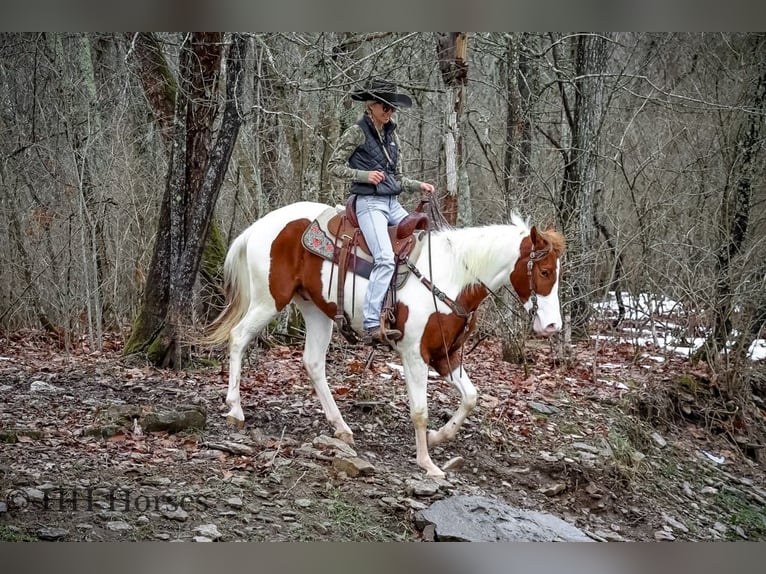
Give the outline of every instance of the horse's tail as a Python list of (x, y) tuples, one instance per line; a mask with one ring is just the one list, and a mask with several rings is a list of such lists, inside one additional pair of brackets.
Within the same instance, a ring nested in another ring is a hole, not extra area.
[(209, 326), (207, 332), (202, 339), (203, 344), (216, 345), (227, 341), (231, 331), (247, 312), (250, 302), (250, 280), (247, 259), (247, 246), (249, 233), (243, 233), (235, 239), (227, 253), (224, 264), (224, 288), (226, 305), (222, 312)]

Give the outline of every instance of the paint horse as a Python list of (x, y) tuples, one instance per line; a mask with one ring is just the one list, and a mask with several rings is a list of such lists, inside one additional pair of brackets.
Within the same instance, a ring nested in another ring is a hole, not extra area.
[[(539, 231), (514, 214), (511, 224), (434, 231), (411, 265), (416, 270), (398, 290), (395, 327), (403, 333), (402, 338), (390, 345), (401, 356), (409, 399), (410, 415), (415, 428), (416, 462), (429, 476), (444, 477), (444, 473), (430, 458), (429, 447), (453, 438), (477, 402), (477, 392), (462, 364), (460, 349), (475, 326), (477, 309), (490, 292), (510, 283), (527, 311), (534, 313), (533, 330), (544, 337), (561, 330), (561, 318), (558, 290), (560, 268), (559, 258), (564, 248), (564, 239), (557, 231)], [(337, 314), (337, 265), (303, 248), (302, 237), (306, 228), (330, 206), (311, 202), (298, 202), (268, 213), (245, 230), (233, 241), (225, 260), (224, 271), (227, 306), (211, 325), (207, 341), (214, 344), (228, 341), (230, 355), (227, 421), (240, 425), (245, 424), (240, 395), (241, 360), (248, 343), (271, 319), (292, 301), (305, 318), (305, 343), (303, 362), (325, 414), (337, 438), (353, 445), (353, 434), (335, 403), (326, 376), (326, 353)], [(437, 430), (428, 430), (427, 383), (429, 366), (458, 390), (462, 400), (449, 421)], [(343, 300), (354, 331), (362, 331), (362, 307), (367, 279), (346, 277)]]

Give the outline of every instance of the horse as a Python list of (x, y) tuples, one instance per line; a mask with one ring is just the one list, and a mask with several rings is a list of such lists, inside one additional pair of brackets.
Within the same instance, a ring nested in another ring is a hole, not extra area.
[[(430, 477), (445, 477), (445, 473), (432, 461), (428, 448), (453, 438), (477, 403), (477, 392), (460, 359), (462, 346), (475, 327), (477, 309), (486, 297), (500, 287), (510, 285), (529, 314), (534, 314), (533, 332), (546, 337), (560, 331), (562, 323), (558, 293), (561, 255), (564, 249), (564, 236), (554, 230), (539, 231), (514, 213), (509, 224), (434, 230), (412, 264), (413, 273), (397, 292), (395, 328), (402, 332), (402, 338), (389, 344), (401, 357), (408, 394), (411, 420), (415, 428), (416, 463)], [(235, 239), (228, 250), (224, 265), (225, 307), (208, 329), (207, 343), (214, 344), (229, 343), (229, 377), (226, 398), (228, 423), (241, 427), (245, 424), (239, 388), (243, 353), (249, 343), (277, 313), (293, 302), (305, 319), (303, 363), (336, 438), (353, 445), (353, 432), (344, 420), (331, 393), (326, 376), (326, 352), (331, 340), (337, 309), (337, 265), (303, 248), (302, 233), (329, 205), (304, 201), (278, 208), (254, 222)], [(429, 366), (459, 391), (462, 400), (449, 421), (437, 430), (428, 430), (427, 385)], [(362, 307), (367, 279), (347, 276), (341, 301), (355, 331), (361, 333)]]

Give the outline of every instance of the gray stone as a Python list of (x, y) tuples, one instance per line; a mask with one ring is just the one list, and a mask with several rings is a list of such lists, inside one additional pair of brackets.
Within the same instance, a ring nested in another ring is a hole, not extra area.
[(7, 512), (7, 505), (4, 501), (0, 501), (0, 514), (3, 513)]
[(600, 454), (602, 451), (602, 449), (598, 447), (586, 443), (580, 442), (576, 442), (571, 445), (577, 450), (584, 451), (595, 454)]
[(111, 521), (106, 523), (106, 528), (111, 531), (128, 531), (134, 528), (128, 523), (124, 521)]
[(365, 460), (355, 456), (345, 456), (343, 457), (337, 457), (333, 458), (332, 465), (335, 470), (339, 473), (344, 472), (348, 477), (367, 476), (374, 474), (375, 470), (374, 466), (372, 464)]
[(34, 392), (51, 393), (56, 393), (61, 391), (62, 389), (44, 381), (38, 381), (33, 381), (30, 386), (30, 391)]
[(340, 454), (341, 454), (351, 457), (356, 457), (357, 455), (356, 451), (346, 443), (336, 438), (329, 437), (325, 435), (320, 435), (313, 440), (312, 443), (313, 447), (320, 450), (333, 450)]
[(654, 533), (655, 540), (660, 541), (674, 541), (675, 537), (672, 533), (664, 530), (659, 530)]
[(665, 448), (667, 445), (667, 441), (658, 432), (654, 432), (650, 435), (652, 439), (659, 448)]
[(208, 448), (231, 453), (237, 455), (251, 455), (255, 452), (253, 447), (231, 441), (225, 441), (221, 442), (205, 442), (201, 445)]
[(226, 504), (231, 507), (236, 509), (240, 509), (245, 505), (240, 497), (234, 496), (236, 497), (231, 497), (226, 499)]
[(295, 505), (300, 507), (303, 508), (308, 508), (312, 506), (313, 502), (311, 499), (306, 499), (300, 498), (302, 499), (297, 499), (294, 501)]
[(166, 509), (162, 510), (162, 515), (167, 519), (176, 521), (180, 522), (184, 522), (188, 519), (189, 515), (183, 508), (179, 507), (175, 509)]
[(521, 541), (549, 542), (560, 541), (593, 541), (583, 531), (555, 516), (546, 513), (524, 510), (510, 506), (501, 501), (480, 496), (463, 495), (446, 498), (435, 502), (428, 509), (417, 513), (416, 523), (422, 528), (433, 523), (435, 531), (435, 539), (439, 541), (469, 541), (476, 542)]
[(193, 537), (193, 542), (206, 543), (213, 542), (213, 539), (203, 536), (197, 536)]
[(206, 413), (203, 408), (195, 405), (179, 406), (176, 410), (163, 412), (149, 413), (144, 416), (142, 422), (142, 427), (145, 432), (152, 432), (165, 431), (173, 433), (191, 429), (204, 429), (206, 425)]
[(557, 413), (558, 409), (555, 407), (541, 403), (533, 401), (528, 401), (527, 405), (534, 410), (542, 414), (548, 415)]
[(414, 479), (407, 479), (405, 486), (405, 491), (409, 494), (419, 497), (429, 497), (435, 495), (439, 490), (440, 486), (435, 480), (427, 479), (420, 480)]
[(211, 523), (198, 526), (193, 531), (204, 537), (206, 537), (212, 540), (217, 540), (221, 538), (221, 534), (216, 525)]
[(555, 496), (565, 491), (566, 489), (566, 484), (562, 483), (552, 483), (540, 488), (538, 491), (546, 496)]
[(62, 528), (50, 527), (44, 527), (37, 530), (37, 535), (40, 540), (55, 541), (65, 537), (69, 534), (68, 530)]

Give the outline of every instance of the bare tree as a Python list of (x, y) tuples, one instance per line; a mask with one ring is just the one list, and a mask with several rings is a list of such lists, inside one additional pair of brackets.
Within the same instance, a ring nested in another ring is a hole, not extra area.
[(437, 51), (439, 64), (443, 81), (448, 90), (445, 108), (446, 128), (444, 136), (444, 150), (446, 162), (447, 195), (443, 199), (443, 213), (448, 222), (453, 225), (457, 223), (460, 215), (463, 222), (472, 220), (470, 205), (470, 196), (464, 169), (464, 156), (462, 128), (462, 122), (465, 106), (465, 88), (467, 81), (468, 66), (467, 59), (467, 32), (451, 32), (437, 34)]
[(158, 365), (176, 367), (183, 363), (181, 336), (190, 319), (193, 291), (215, 203), (242, 121), (237, 101), (241, 98), (242, 72), (247, 42), (242, 35), (234, 34), (226, 58), (226, 96), (219, 128), (214, 130), (219, 109), (217, 84), (224, 50), (223, 35), (219, 33), (186, 34), (180, 47), (178, 87), (175, 94), (173, 138), (166, 185), (153, 257), (144, 294), (144, 303), (125, 350), (126, 354), (145, 352), (151, 361)]

